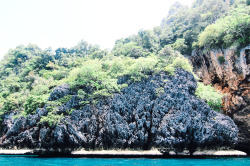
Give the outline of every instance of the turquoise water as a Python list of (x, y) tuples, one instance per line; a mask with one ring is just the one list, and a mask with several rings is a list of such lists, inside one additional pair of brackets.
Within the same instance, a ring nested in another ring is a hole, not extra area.
[(250, 158), (226, 158), (204, 159), (146, 159), (142, 158), (138, 159), (114, 159), (92, 158), (44, 158), (26, 157), (0, 156), (0, 166), (20, 166), (22, 165), (27, 166), (31, 165), (32, 166), (38, 166), (42, 165), (49, 166), (60, 166), (58, 165), (67, 166), (136, 166), (140, 165), (155, 166), (250, 166)]

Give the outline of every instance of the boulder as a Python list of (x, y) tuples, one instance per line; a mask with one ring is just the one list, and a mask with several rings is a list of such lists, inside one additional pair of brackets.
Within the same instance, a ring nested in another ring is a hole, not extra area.
[(54, 101), (64, 97), (65, 96), (69, 95), (71, 91), (70, 86), (67, 84), (63, 84), (63, 85), (56, 87), (51, 93), (48, 99), (48, 101)]

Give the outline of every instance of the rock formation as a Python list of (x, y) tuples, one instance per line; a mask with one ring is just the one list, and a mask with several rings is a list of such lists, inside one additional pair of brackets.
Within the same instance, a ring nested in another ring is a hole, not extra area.
[[(16, 147), (21, 148), (65, 149), (75, 149), (79, 148), (92, 149), (143, 149), (158, 148), (166, 151), (171, 150), (180, 151), (187, 149), (192, 153), (197, 148), (216, 148), (226, 146), (233, 146), (237, 141), (237, 135), (238, 131), (237, 127), (230, 118), (214, 111), (204, 102), (196, 98), (194, 94), (197, 84), (192, 74), (178, 68), (175, 76), (169, 76), (164, 72), (150, 76), (140, 82), (132, 83), (120, 93), (114, 94), (112, 98), (99, 101), (95, 106), (87, 105), (81, 109), (75, 110), (69, 115), (64, 117), (59, 124), (51, 127), (45, 122), (39, 123), (41, 117), (48, 114), (46, 107), (38, 109), (34, 115), (30, 115), (26, 118), (22, 117), (11, 122), (9, 117), (5, 117), (5, 134), (1, 139), (1, 147), (8, 148)], [(63, 85), (54, 89), (48, 100), (56, 100), (65, 96), (71, 93), (67, 85)], [(70, 100), (58, 109), (60, 113), (61, 108), (73, 109), (78, 107), (75, 103), (79, 103), (77, 96), (73, 96)], [(127, 82), (127, 77), (119, 79), (119, 83)]]
[(205, 84), (212, 84), (216, 88), (224, 93), (223, 101), (223, 105), (224, 113), (232, 117), (234, 121), (239, 128), (239, 143), (237, 148), (246, 152), (250, 155), (250, 97), (250, 88), (249, 84), (250, 78), (250, 46), (249, 46), (239, 50), (235, 49), (194, 50), (192, 54), (191, 60), (193, 64), (195, 72), (196, 72)]

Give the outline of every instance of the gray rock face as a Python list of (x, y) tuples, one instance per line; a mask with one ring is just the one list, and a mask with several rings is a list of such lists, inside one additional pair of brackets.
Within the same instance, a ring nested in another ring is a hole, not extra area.
[[(2, 142), (1, 147), (7, 147), (16, 146), (20, 147), (53, 149), (73, 149), (83, 147), (87, 149), (123, 149), (127, 148), (136, 149), (146, 149), (155, 148), (179, 151), (187, 148), (191, 153), (197, 148), (217, 148), (223, 146), (232, 146), (237, 143), (237, 135), (238, 131), (237, 127), (230, 118), (214, 111), (204, 102), (197, 99), (194, 95), (197, 84), (192, 74), (179, 69), (173, 77), (163, 73), (150, 76), (140, 82), (132, 83), (119, 94), (114, 94), (112, 99), (101, 100), (95, 106), (87, 105), (80, 110), (74, 110), (70, 115), (62, 119), (58, 126), (53, 127), (49, 127), (46, 123), (40, 124), (34, 122), (24, 118), (19, 119), (8, 132)], [(68, 107), (69, 109), (77, 103), (77, 98), (70, 99), (75, 100), (65, 104), (64, 107)], [(56, 94), (64, 94), (58, 96), (62, 96), (68, 93), (64, 93), (65, 88), (58, 88)], [(36, 115), (30, 115), (29, 119), (32, 117), (35, 119), (40, 118), (38, 110)], [(121, 79), (120, 82), (126, 81), (126, 79)], [(58, 90), (61, 89), (63, 93)]]
[(54, 101), (59, 99), (70, 94), (70, 88), (68, 84), (64, 84), (62, 85), (57, 87), (53, 90), (48, 99), (50, 101)]
[(48, 112), (46, 109), (42, 108), (38, 108), (36, 111), (36, 114), (40, 117), (45, 116), (49, 113)]

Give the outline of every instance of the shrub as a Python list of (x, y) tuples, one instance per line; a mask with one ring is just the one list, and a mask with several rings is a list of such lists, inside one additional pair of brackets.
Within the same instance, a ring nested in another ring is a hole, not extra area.
[(187, 59), (183, 57), (177, 57), (173, 62), (173, 66), (176, 68), (181, 68), (189, 72), (193, 72), (193, 69), (191, 64), (189, 63), (188, 59)]
[(42, 116), (40, 120), (40, 123), (46, 122), (51, 127), (55, 126), (60, 122), (63, 117), (63, 114), (59, 115), (54, 113), (55, 112), (49, 112), (47, 116)]
[(181, 68), (189, 72), (193, 73), (193, 69), (191, 64), (189, 63), (188, 59), (185, 58), (181, 56), (176, 58), (173, 61), (173, 63), (165, 67), (164, 70), (170, 74), (170, 75), (174, 75), (175, 69), (176, 68)]
[(18, 100), (14, 98), (10, 97), (8, 97), (4, 102), (3, 106), (3, 110), (4, 112), (7, 111), (12, 111), (16, 110), (19, 106)]
[(26, 114), (30, 114), (35, 113), (36, 109), (38, 108), (42, 108), (45, 104), (46, 101), (48, 97), (47, 95), (39, 96), (30, 95), (25, 102), (24, 105), (25, 112)]
[(185, 39), (178, 38), (174, 44), (172, 44), (173, 48), (174, 49), (180, 51), (181, 53), (185, 53), (185, 52), (187, 49), (188, 48), (186, 44), (185, 43)]
[(164, 70), (170, 75), (173, 76), (175, 72), (175, 67), (172, 66), (174, 65), (169, 65), (167, 66), (166, 66)]
[(2, 103), (3, 103), (3, 111), (21, 111), (22, 109), (23, 104), (26, 99), (27, 96), (26, 95), (22, 93), (16, 92), (17, 93), (13, 93), (9, 95), (6, 99), (4, 99)]
[(94, 52), (89, 56), (93, 59), (98, 59), (96, 58), (101, 59), (103, 58), (103, 57), (107, 55), (107, 51), (99, 50)]
[(161, 96), (164, 92), (164, 88), (162, 87), (160, 87), (155, 90), (156, 96)]
[(72, 97), (71, 95), (68, 95), (64, 96), (64, 97), (59, 99), (58, 102), (61, 102), (59, 103), (64, 104), (68, 102)]
[(45, 70), (47, 71), (43, 73), (43, 77), (47, 79), (52, 78), (55, 80), (60, 80), (64, 78), (68, 75), (68, 70), (62, 68), (59, 70), (52, 70), (54, 71)]
[(216, 92), (214, 88), (210, 85), (207, 86), (200, 82), (198, 82), (198, 86), (196, 90), (196, 96), (197, 96), (201, 99), (205, 100), (210, 107), (214, 110), (216, 111), (220, 111), (222, 104), (222, 95)]
[(220, 64), (222, 64), (226, 61), (225, 60), (224, 56), (220, 56), (216, 59), (218, 60)]
[(114, 51), (113, 51), (115, 56), (119, 56), (123, 55), (125, 56), (137, 58), (141, 57), (145, 57), (150, 54), (148, 52), (144, 52), (142, 47), (141, 47), (135, 42), (128, 42), (130, 43), (123, 44), (119, 44), (119, 48), (117, 45), (115, 49), (114, 47)]
[(174, 51), (170, 45), (166, 45), (159, 53), (159, 57), (160, 57), (162, 63), (166, 65), (168, 65), (174, 62), (172, 61), (177, 57), (181, 55), (177, 52), (175, 51)]
[(127, 75), (131, 76), (132, 81), (141, 81), (141, 79), (147, 77), (148, 74), (153, 73), (158, 62), (158, 59), (154, 56), (150, 56), (146, 58), (142, 58), (142, 57), (132, 61), (133, 62), (132, 64), (127, 66), (125, 71), (124, 71), (123, 75)]

